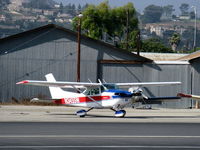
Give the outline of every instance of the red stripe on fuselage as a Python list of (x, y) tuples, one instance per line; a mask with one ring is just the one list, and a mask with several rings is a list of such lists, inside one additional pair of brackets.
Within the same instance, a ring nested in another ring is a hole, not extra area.
[(93, 102), (93, 100), (98, 101), (106, 100), (110, 99), (110, 96), (91, 96), (91, 98), (87, 97), (79, 97), (79, 101), (80, 103), (87, 102)]
[(81, 103), (94, 102), (93, 100), (97, 101), (108, 100), (110, 99), (110, 96), (91, 96), (91, 98), (87, 97), (82, 97), (68, 98), (63, 98), (59, 100), (53, 101), (57, 104), (76, 104)]

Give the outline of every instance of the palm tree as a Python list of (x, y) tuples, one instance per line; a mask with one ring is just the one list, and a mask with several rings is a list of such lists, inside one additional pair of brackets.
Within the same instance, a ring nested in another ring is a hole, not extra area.
[(176, 33), (175, 32), (172, 36), (172, 37), (169, 38), (169, 42), (171, 46), (173, 51), (177, 51), (176, 50), (180, 42), (181, 38), (180, 39), (180, 34)]

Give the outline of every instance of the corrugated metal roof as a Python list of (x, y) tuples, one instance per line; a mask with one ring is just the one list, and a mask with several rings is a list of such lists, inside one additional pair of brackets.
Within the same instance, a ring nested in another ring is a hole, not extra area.
[(142, 56), (155, 61), (171, 61), (178, 60), (178, 59), (187, 55), (189, 54), (170, 53), (152, 53), (146, 52), (142, 52), (141, 51), (140, 56)]
[[(0, 43), (1, 42), (12, 39), (18, 38), (24, 35), (28, 35), (29, 33), (41, 31), (41, 30), (51, 28), (55, 28), (63, 31), (68, 33), (69, 34), (73, 34), (71, 35), (77, 36), (77, 32), (75, 32), (71, 30), (65, 28), (54, 24), (50, 24), (43, 26), (30, 30), (23, 32), (13, 35), (0, 39)], [(96, 40), (88, 37), (84, 35), (81, 35), (81, 38), (95, 42), (95, 43), (103, 45), (110, 48), (111, 49), (125, 53), (126, 53), (141, 60), (143, 62), (154, 62), (150, 59), (142, 56), (139, 56), (126, 50), (118, 48), (112, 45), (99, 40)]]
[(174, 65), (186, 65), (191, 64), (187, 61), (154, 61), (155, 65), (156, 64), (168, 65), (166, 64)]
[(192, 53), (178, 59), (176, 60), (184, 60), (191, 61), (192, 60), (200, 57), (200, 51), (195, 51), (197, 52)]

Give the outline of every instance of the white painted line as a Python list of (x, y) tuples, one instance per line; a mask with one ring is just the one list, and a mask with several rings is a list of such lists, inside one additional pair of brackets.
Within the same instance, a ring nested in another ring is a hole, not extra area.
[(0, 135), (0, 138), (200, 138), (200, 136), (144, 136), (146, 135), (142, 136), (122, 135)]
[(117, 146), (119, 145), (109, 146), (83, 146), (85, 145), (81, 146), (19, 146), (15, 145), (17, 146), (0, 146), (0, 149), (14, 149), (19, 148), (23, 149), (32, 148), (154, 148), (154, 149), (158, 148), (161, 149), (159, 148), (175, 149), (199, 149), (200, 147), (200, 146), (156, 146), (158, 145), (154, 146), (150, 145), (146, 146), (139, 146), (141, 145), (135, 146), (119, 146), (121, 145)]

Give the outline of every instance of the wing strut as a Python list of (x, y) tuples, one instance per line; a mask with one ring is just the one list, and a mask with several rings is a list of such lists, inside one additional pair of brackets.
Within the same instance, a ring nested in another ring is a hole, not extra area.
[(101, 105), (95, 100), (91, 97), (87, 95), (85, 95), (82, 91), (77, 88), (73, 86), (73, 88), (77, 90), (79, 92), (83, 94), (87, 97), (98, 105), (103, 108), (102, 105)]

